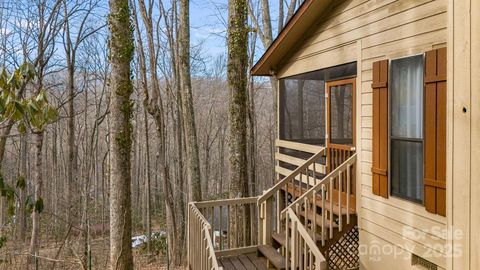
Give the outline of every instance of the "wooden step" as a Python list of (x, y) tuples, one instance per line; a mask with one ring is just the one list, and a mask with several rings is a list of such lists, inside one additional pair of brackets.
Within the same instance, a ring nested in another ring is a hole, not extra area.
[[(285, 247), (286, 243), (286, 239), (285, 232), (283, 229), (280, 233), (277, 233), (273, 232), (272, 235), (273, 240), (277, 243), (279, 244), (275, 246), (275, 242), (273, 246), (276, 247), (280, 248), (281, 247)], [(312, 239), (317, 242), (322, 240), (321, 235), (320, 233), (316, 232), (314, 238), (312, 235), (310, 230), (307, 230)], [(305, 226), (304, 223), (303, 225)]]
[[(291, 184), (287, 184), (287, 188), (286, 189), (283, 185), (281, 189), (291, 194), (296, 198), (300, 197), (302, 195), (306, 192), (307, 192), (307, 189), (303, 187), (294, 186)], [(338, 202), (334, 202), (333, 205), (333, 213), (338, 216), (340, 213), (340, 208)], [(318, 192), (316, 198), (315, 202), (318, 208), (321, 208), (322, 204), (322, 200), (320, 192), (319, 194)], [(348, 214), (346, 207), (342, 207), (341, 210), (341, 215), (345, 215)], [(329, 200), (325, 200), (325, 206), (327, 210), (328, 210), (330, 206), (330, 202)], [(351, 208), (349, 209), (350, 214), (355, 214), (355, 209)], [(301, 192), (298, 190), (301, 189)]]
[[(311, 213), (308, 214), (304, 211), (300, 211), (299, 215), (311, 221), (313, 221), (313, 219)], [(322, 225), (322, 215), (318, 214), (316, 214), (315, 217), (316, 226), (321, 227)], [(330, 221), (329, 219), (325, 219), (325, 225), (328, 229), (330, 226)], [(334, 221), (333, 223), (333, 228), (338, 228), (338, 223), (337, 225)]]
[(258, 248), (259, 253), (266, 257), (269, 263), (279, 270), (284, 270), (285, 268), (285, 258), (279, 253), (273, 247), (269, 245), (259, 245)]
[(284, 232), (280, 233), (274, 233), (276, 232), (272, 233), (272, 238), (279, 244), (284, 247), (286, 243), (285, 234)]

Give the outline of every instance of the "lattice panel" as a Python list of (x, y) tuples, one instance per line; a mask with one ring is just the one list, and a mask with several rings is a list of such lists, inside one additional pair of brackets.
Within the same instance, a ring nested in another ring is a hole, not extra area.
[(329, 270), (336, 270), (359, 269), (359, 234), (358, 227), (354, 226), (350, 231), (345, 234), (334, 244), (328, 249), (328, 260)]

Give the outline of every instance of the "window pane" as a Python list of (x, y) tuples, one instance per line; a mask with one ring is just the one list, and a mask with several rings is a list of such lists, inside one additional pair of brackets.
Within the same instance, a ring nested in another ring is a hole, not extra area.
[(395, 137), (422, 139), (423, 115), (423, 55), (409, 57), (391, 61), (391, 78), (390, 82), (391, 86), (391, 135)]
[(352, 131), (353, 125), (352, 88), (352, 84), (348, 84), (346, 85), (334, 86), (330, 88), (331, 101), (330, 102), (331, 131), (331, 142), (335, 144), (353, 144), (353, 135)]
[(423, 146), (421, 142), (407, 141), (395, 140), (391, 140), (391, 191), (393, 195), (421, 202), (423, 199)]

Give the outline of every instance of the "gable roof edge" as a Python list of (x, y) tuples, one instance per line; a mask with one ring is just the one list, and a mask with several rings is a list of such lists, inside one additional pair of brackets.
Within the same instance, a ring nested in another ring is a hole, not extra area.
[(314, 24), (316, 20), (321, 14), (331, 1), (332, 0), (305, 0), (294, 15), (288, 22), (272, 43), (267, 49), (251, 70), (251, 75), (256, 76), (271, 76), (275, 74), (277, 70), (275, 70), (276, 66), (280, 61), (290, 50), (290, 48), (296, 44), (304, 33)]

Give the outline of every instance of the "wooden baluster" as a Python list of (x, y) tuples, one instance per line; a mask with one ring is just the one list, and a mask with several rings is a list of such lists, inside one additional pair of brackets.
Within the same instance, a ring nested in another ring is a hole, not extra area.
[(205, 232), (202, 228), (202, 235), (200, 251), (200, 268), (203, 270), (204, 258), (205, 249), (204, 246), (205, 241), (204, 234), (205, 236)]
[(313, 190), (312, 195), (312, 221), (313, 225), (314, 235), (316, 235), (317, 223), (316, 217), (317, 211), (316, 194), (316, 190)]
[(342, 177), (342, 171), (339, 172), (338, 181), (339, 185), (338, 183), (339, 188), (338, 191), (338, 197), (339, 215), (339, 231), (342, 231), (342, 188), (343, 184)]
[(280, 199), (280, 191), (279, 189), (276, 193), (277, 198), (276, 203), (276, 231), (277, 233), (280, 232), (280, 214), (283, 209), (281, 208)]
[(308, 232), (308, 221), (310, 209), (310, 204), (308, 199), (306, 195), (303, 200), (303, 202), (305, 209), (305, 227), (307, 230)]
[(212, 227), (211, 228), (210, 232), (211, 238), (212, 242), (214, 238), (213, 236), (214, 236), (215, 220), (214, 215), (215, 217), (214, 213), (214, 209), (215, 211), (214, 207), (211, 207), (211, 217), (210, 215), (211, 220), (210, 222)]
[(307, 189), (308, 191), (310, 188), (310, 179), (308, 167), (307, 165), (306, 171), (306, 175)]
[(298, 197), (301, 197), (303, 194), (303, 190), (305, 181), (305, 177), (304, 173), (300, 171), (299, 174), (300, 176), (299, 187)]
[(304, 245), (305, 247), (303, 236), (299, 237), (300, 242), (299, 245), (299, 254), (300, 264), (299, 269), (305, 269), (304, 258), (303, 253), (304, 255)]
[(230, 243), (231, 241), (230, 229), (231, 217), (230, 218), (231, 207), (229, 206), (227, 206), (227, 231), (226, 238), (227, 248), (230, 249), (232, 248)]
[(285, 234), (285, 240), (286, 238), (285, 244), (285, 248), (286, 266), (286, 270), (287, 270), (290, 268), (289, 265), (289, 260), (290, 256), (289, 247), (290, 240), (289, 229), (289, 216), (288, 212), (287, 212), (285, 220), (285, 229), (286, 227)]
[(351, 179), (351, 175), (350, 177), (351, 171), (351, 165), (348, 165), (347, 168), (347, 195), (346, 199), (347, 217), (347, 224), (350, 224), (350, 199)]
[(223, 206), (220, 206), (219, 209), (219, 218), (220, 234), (219, 238), (220, 242), (219, 246), (220, 250), (223, 250), (223, 221)]
[(325, 184), (322, 184), (321, 189), (322, 198), (321, 196), (322, 218), (322, 232), (321, 236), (322, 246), (326, 245), (325, 244), (325, 234), (326, 236), (325, 228), (326, 224), (325, 223), (326, 216), (325, 201), (325, 192), (326, 192), (325, 188)]
[(304, 265), (306, 269), (308, 266), (308, 252), (309, 254), (308, 248), (308, 244), (307, 246), (306, 241), (304, 241), (304, 248), (303, 252), (304, 260)]
[(292, 203), (295, 199), (294, 200), (295, 196), (295, 177), (292, 177), (291, 182), (292, 182), (291, 184), (291, 188), (292, 190), (290, 194), (291, 194), (292, 198)]
[(329, 196), (330, 204), (329, 209), (330, 217), (329, 215), (330, 221), (329, 219), (330, 226), (329, 224), (330, 230), (329, 235), (330, 233), (330, 239), (333, 238), (333, 198), (333, 189), (334, 181), (333, 177), (330, 177), (330, 181), (329, 186), (330, 184), (329, 191)]

